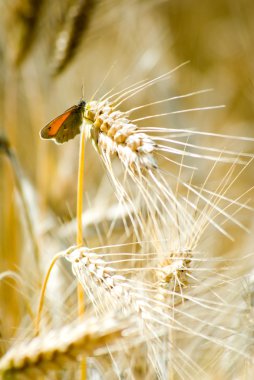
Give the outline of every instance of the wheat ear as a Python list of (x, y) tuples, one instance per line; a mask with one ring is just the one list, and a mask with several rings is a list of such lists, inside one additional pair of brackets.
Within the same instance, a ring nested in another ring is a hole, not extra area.
[(58, 331), (52, 331), (44, 336), (37, 337), (28, 342), (15, 346), (6, 353), (0, 360), (0, 369), (3, 379), (16, 379), (33, 380), (52, 371), (60, 370), (78, 362), (82, 361), (82, 357), (95, 355), (97, 349), (104, 348), (107, 352), (107, 346), (117, 342), (121, 338), (126, 335), (130, 327), (133, 333), (134, 322), (130, 318), (126, 319), (118, 319), (111, 317), (102, 320), (92, 319), (79, 321), (66, 326)]
[[(160, 269), (148, 265), (140, 268), (131, 268), (115, 269), (100, 256), (84, 247), (80, 247), (70, 253), (66, 253), (65, 258), (72, 263), (73, 272), (97, 308), (96, 312), (105, 312), (113, 309), (123, 313), (135, 312), (136, 318), (140, 326), (140, 331), (147, 337), (154, 337), (158, 338), (165, 327), (171, 330), (203, 339), (217, 346), (226, 348), (249, 359), (249, 355), (226, 340), (223, 334), (236, 334), (249, 342), (253, 342), (247, 335), (237, 330), (236, 326), (225, 326), (217, 323), (218, 310), (224, 314), (231, 309), (238, 308), (238, 305), (228, 305), (217, 299), (217, 292), (214, 292), (216, 286), (220, 285), (221, 276), (201, 280), (204, 288), (199, 294), (197, 285), (186, 294), (182, 290), (184, 283), (192, 278), (192, 285), (197, 280), (196, 275), (200, 269), (210, 272), (212, 268), (190, 268), (193, 252), (182, 252), (182, 256), (178, 253), (172, 255), (172, 263), (166, 267), (167, 273), (163, 280), (156, 283), (142, 280), (144, 271), (150, 274), (155, 271), (165, 272), (165, 268)], [(96, 293), (103, 289), (109, 294), (108, 302), (104, 302), (106, 293), (97, 293), (104, 298), (96, 300)], [(118, 273), (127, 273), (131, 271), (137, 275), (132, 279)], [(208, 311), (212, 312), (208, 319), (203, 319), (202, 315)], [(198, 304), (200, 315), (193, 314), (194, 309)], [(191, 328), (196, 324), (202, 326), (201, 330)], [(209, 297), (215, 293), (215, 299), (210, 302)], [(211, 336), (210, 329), (214, 329)], [(221, 309), (222, 305), (227, 310)], [(199, 261), (198, 257), (193, 260)], [(189, 273), (194, 271), (194, 275)]]
[(157, 164), (153, 154), (155, 148), (155, 144), (147, 134), (143, 133), (139, 133), (137, 125), (132, 123), (124, 112), (119, 111), (115, 111), (113, 105), (107, 100), (99, 102), (95, 101), (90, 102), (86, 105), (85, 118), (92, 121), (89, 132), (89, 136), (97, 149), (103, 154), (104, 153), (111, 156), (116, 154), (125, 166), (130, 168), (134, 172), (150, 168), (157, 168)]
[[(150, 325), (155, 321), (162, 326), (172, 321), (172, 317), (164, 312), (168, 308), (170, 310), (180, 303), (184, 297), (181, 287), (188, 282), (186, 274), (190, 269), (191, 256), (190, 252), (176, 255), (172, 254), (172, 262), (167, 267), (159, 268), (147, 266), (140, 268), (123, 268), (123, 274), (119, 274), (120, 270), (115, 268), (105, 261), (101, 256), (85, 247), (79, 247), (74, 250), (67, 250), (64, 256), (72, 265), (72, 269), (74, 274), (88, 295), (94, 294), (91, 298), (95, 299), (94, 293), (99, 289), (104, 289), (110, 296), (109, 302), (111, 303), (113, 308), (122, 309), (129, 312), (136, 312), (136, 316), (150, 329)], [(139, 280), (137, 276), (133, 283), (124, 273), (132, 272), (136, 273), (141, 273), (145, 270), (151, 274), (156, 272), (158, 282), (155, 284), (148, 281)], [(155, 290), (159, 294), (161, 290), (164, 295), (170, 295), (173, 299), (173, 305), (165, 305), (161, 302), (156, 300)], [(153, 310), (147, 301), (151, 291), (152, 297), (149, 301), (155, 305)], [(103, 311), (107, 311), (108, 304)]]
[(183, 250), (180, 252), (173, 252), (169, 254), (169, 257), (160, 263), (156, 272), (159, 284), (163, 289), (174, 291), (172, 292), (177, 292), (181, 291), (181, 288), (187, 286), (188, 280), (187, 274), (189, 273), (191, 264), (192, 254), (191, 250)]
[(64, 24), (61, 28), (56, 38), (53, 54), (53, 65), (52, 63), (53, 74), (56, 75), (60, 74), (69, 64), (76, 54), (79, 46), (82, 40), (83, 35), (88, 28), (89, 22), (92, 16), (94, 9), (96, 5), (96, 1), (92, 0), (80, 0), (78, 1), (74, 1), (66, 11), (65, 16)]
[[(193, 160), (205, 159), (213, 162), (215, 167), (218, 163), (235, 165), (240, 164), (248, 165), (253, 154), (235, 152), (215, 147), (200, 146), (189, 142), (189, 138), (193, 136), (211, 136), (211, 140), (219, 137), (219, 135), (192, 131), (168, 128), (150, 127), (141, 127), (137, 124), (143, 120), (165, 115), (153, 115), (142, 118), (131, 119), (130, 114), (141, 107), (137, 107), (125, 112), (119, 111), (118, 106), (131, 96), (157, 82), (160, 77), (120, 93), (118, 97), (109, 96), (97, 101), (86, 102), (84, 117), (92, 123), (87, 126), (87, 134), (98, 152), (114, 185), (119, 201), (132, 207), (134, 211), (133, 215), (129, 214), (137, 239), (141, 240), (139, 231), (143, 229), (146, 215), (135, 207), (134, 202), (138, 195), (144, 204), (154, 228), (158, 232), (171, 224), (171, 228), (178, 234), (180, 229), (179, 220), (184, 222), (189, 230), (192, 230), (191, 217), (192, 212), (191, 207), (186, 208), (183, 204), (181, 191), (175, 193), (172, 189), (171, 183), (177, 181), (177, 186), (194, 197), (201, 200), (208, 206), (212, 204), (219, 214), (231, 218), (218, 204), (218, 200), (202, 185), (202, 192), (197, 191), (195, 186), (183, 179), (182, 169), (187, 168), (193, 174), (197, 168), (193, 166)], [(112, 156), (117, 156), (123, 166), (123, 171), (121, 180), (116, 176), (112, 160)], [(167, 178), (163, 172), (163, 161), (172, 163), (172, 170), (167, 171)], [(221, 135), (222, 140), (232, 140), (240, 141), (246, 139), (241, 137)], [(179, 97), (188, 97), (204, 91), (186, 94)], [(243, 228), (241, 224), (231, 217), (232, 222)], [(186, 158), (192, 159), (190, 167), (186, 161)], [(224, 233), (221, 227), (214, 223), (215, 227)], [(221, 107), (203, 107), (195, 110), (214, 108)], [(195, 212), (202, 214), (202, 210), (198, 208)], [(179, 141), (183, 136), (186, 141)], [(180, 112), (195, 111), (193, 109)], [(164, 101), (175, 99), (169, 98)], [(177, 169), (178, 175), (174, 174)]]
[(21, 200), (23, 210), (28, 232), (32, 243), (33, 249), (33, 253), (36, 266), (39, 275), (41, 275), (40, 260), (40, 249), (35, 229), (34, 225), (35, 225), (31, 211), (32, 206), (29, 201), (27, 193), (27, 187), (28, 181), (24, 174), (18, 159), (8, 140), (4, 136), (0, 136), (0, 151), (3, 151), (9, 159), (12, 166), (15, 177), (16, 186)]

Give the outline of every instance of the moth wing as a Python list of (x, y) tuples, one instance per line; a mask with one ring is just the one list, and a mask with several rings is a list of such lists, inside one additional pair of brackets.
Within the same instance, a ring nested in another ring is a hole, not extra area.
[(63, 121), (55, 136), (55, 139), (57, 143), (62, 143), (66, 142), (71, 139), (73, 139), (76, 135), (80, 133), (80, 127), (82, 123), (83, 118), (82, 117), (82, 110), (80, 107), (76, 106), (75, 105), (75, 109), (70, 110), (70, 112), (67, 118), (63, 119)]
[(73, 106), (65, 111), (64, 113), (54, 119), (50, 122), (41, 130), (40, 135), (43, 139), (47, 139), (54, 138), (58, 132), (62, 125), (67, 119), (73, 111), (76, 106)]

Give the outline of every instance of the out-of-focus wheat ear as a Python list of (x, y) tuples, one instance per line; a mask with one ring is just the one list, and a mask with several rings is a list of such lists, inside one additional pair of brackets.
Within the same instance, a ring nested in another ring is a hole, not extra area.
[(0, 136), (0, 152), (2, 151), (9, 158), (14, 172), (16, 185), (21, 201), (27, 228), (32, 244), (34, 257), (37, 268), (39, 274), (41, 273), (40, 268), (40, 249), (36, 234), (35, 227), (34, 219), (31, 213), (33, 206), (29, 204), (30, 202), (30, 195), (28, 192), (29, 184), (27, 179), (26, 179), (21, 166), (13, 149), (12, 149), (8, 139), (3, 136)]
[[(18, 32), (16, 44), (14, 47), (15, 49), (15, 54), (14, 61), (17, 66), (21, 64), (26, 58), (29, 54), (37, 37), (38, 33), (38, 27), (43, 5), (44, 5), (44, 0), (15, 0), (10, 7), (10, 13), (9, 28), (11, 33), (13, 33), (13, 28), (16, 34)], [(15, 25), (15, 28), (12, 26)]]
[(0, 360), (0, 373), (4, 379), (36, 379), (40, 376), (48, 374), (51, 371), (58, 371), (80, 362), (82, 356), (91, 356), (102, 353), (107, 353), (110, 346), (120, 344), (120, 341), (135, 335), (135, 320), (130, 316), (127, 318), (119, 318), (112, 316), (102, 319), (85, 319), (77, 321), (57, 331), (51, 331), (43, 336), (37, 337), (27, 342), (24, 342), (10, 349)]
[(55, 42), (52, 61), (52, 71), (54, 75), (58, 75), (64, 70), (74, 57), (81, 42), (84, 34), (88, 28), (89, 22), (93, 14), (93, 12), (96, 2), (95, 0), (79, 0), (77, 1), (73, 1), (68, 10), (63, 24), (60, 31), (57, 36)]
[[(83, 224), (83, 235), (85, 231), (86, 238), (90, 239), (96, 236), (98, 232), (98, 228), (103, 228), (106, 222), (110, 226), (114, 226), (114, 232), (119, 232), (125, 229), (130, 222), (129, 215), (130, 210), (125, 207), (121, 207), (118, 203), (106, 208), (102, 208), (100, 204), (93, 208), (93, 213), (89, 210), (84, 211), (82, 216)], [(57, 237), (60, 239), (66, 238), (71, 239), (75, 236), (77, 221), (75, 217), (71, 221), (60, 226), (57, 230)], [(126, 232), (128, 233), (128, 229)]]
[(19, 289), (23, 289), (25, 288), (23, 279), (22, 278), (19, 274), (13, 271), (7, 271), (0, 273), (0, 282), (8, 279), (12, 279), (16, 282), (17, 286), (17, 290), (22, 297), (24, 301), (25, 306), (28, 314), (30, 316), (31, 320), (34, 320), (34, 314), (31, 307), (30, 303), (26, 295), (21, 291), (19, 291)]
[(8, 157), (10, 153), (10, 143), (6, 137), (1, 135), (0, 136), (0, 152), (1, 152), (7, 155)]

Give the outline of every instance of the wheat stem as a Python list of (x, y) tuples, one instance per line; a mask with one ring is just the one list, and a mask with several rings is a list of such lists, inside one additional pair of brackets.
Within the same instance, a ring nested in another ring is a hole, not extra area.
[(80, 140), (79, 161), (78, 175), (77, 192), (77, 238), (76, 236), (77, 245), (79, 245), (83, 244), (82, 225), (82, 213), (83, 199), (84, 177), (84, 168), (85, 146), (85, 133), (84, 128), (82, 128)]
[(42, 311), (44, 303), (45, 295), (45, 293), (49, 277), (54, 266), (56, 262), (59, 258), (63, 256), (63, 253), (61, 252), (57, 254), (53, 257), (53, 258), (48, 269), (45, 277), (43, 283), (41, 290), (40, 296), (38, 309), (36, 318), (35, 323), (35, 336), (39, 335), (40, 325)]
[[(83, 245), (82, 222), (83, 196), (84, 182), (84, 170), (85, 148), (85, 127), (86, 126), (82, 125), (81, 130), (80, 144), (79, 157), (78, 178), (77, 189), (77, 234), (76, 239), (77, 245)], [(85, 305), (84, 294), (83, 289), (80, 283), (78, 283), (77, 288), (78, 310), (78, 314), (80, 318), (84, 315), (85, 311)], [(85, 356), (81, 362), (81, 380), (86, 380), (86, 361)]]

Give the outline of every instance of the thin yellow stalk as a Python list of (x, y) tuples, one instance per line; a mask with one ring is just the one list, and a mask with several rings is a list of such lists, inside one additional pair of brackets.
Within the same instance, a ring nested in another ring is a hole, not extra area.
[(85, 146), (85, 132), (84, 128), (82, 128), (80, 140), (79, 161), (78, 175), (77, 192), (77, 238), (76, 236), (77, 245), (83, 245), (82, 224), (83, 199), (84, 177), (84, 168)]
[[(77, 245), (83, 245), (82, 222), (83, 200), (84, 178), (84, 169), (85, 147), (85, 129), (84, 124), (81, 129), (80, 145), (79, 156), (78, 181), (77, 186), (77, 234), (76, 239)], [(85, 303), (83, 289), (79, 282), (77, 286), (78, 310), (78, 314), (81, 319), (85, 312)], [(86, 361), (85, 356), (81, 362), (81, 380), (86, 380)]]
[(62, 251), (54, 256), (47, 271), (41, 290), (40, 298), (39, 303), (37, 314), (35, 322), (35, 336), (39, 335), (40, 323), (42, 311), (44, 303), (46, 287), (48, 282), (49, 277), (54, 266), (54, 265), (59, 258), (63, 256), (63, 255)]

